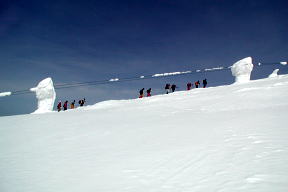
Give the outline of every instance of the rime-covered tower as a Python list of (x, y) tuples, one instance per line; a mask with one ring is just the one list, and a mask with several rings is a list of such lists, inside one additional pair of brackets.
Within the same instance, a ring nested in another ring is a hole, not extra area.
[(252, 58), (250, 57), (248, 57), (243, 59), (239, 61), (238, 61), (232, 65), (231, 70), (233, 76), (235, 76), (235, 83), (242, 83), (250, 81), (250, 76), (253, 69)]
[(30, 91), (36, 92), (36, 97), (38, 100), (38, 109), (34, 112), (32, 113), (42, 113), (49, 112), (53, 111), (53, 108), (56, 97), (56, 93), (54, 88), (52, 79), (50, 77), (41, 81), (37, 86), (37, 87), (29, 89), (32, 90)]

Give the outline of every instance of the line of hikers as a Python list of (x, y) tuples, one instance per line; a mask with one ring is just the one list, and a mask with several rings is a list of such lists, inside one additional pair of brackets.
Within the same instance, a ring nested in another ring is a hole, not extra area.
[[(187, 85), (187, 90), (190, 90), (193, 86), (194, 85), (190, 82), (188, 82)], [(194, 81), (195, 88), (199, 88), (200, 86), (200, 81), (199, 80), (195, 82)], [(207, 84), (207, 79), (206, 78), (202, 81), (203, 87), (204, 88), (206, 88)]]
[[(178, 87), (174, 84), (170, 85), (171, 84), (166, 84), (165, 86), (165, 90), (166, 94), (171, 93), (169, 92), (173, 92), (177, 89), (175, 88), (180, 88)], [(144, 92), (145, 88), (142, 88), (139, 92), (139, 98), (143, 98), (144, 96)], [(191, 90), (193, 88), (193, 84), (190, 82), (188, 82), (187, 85), (187, 90)], [(200, 82), (199, 80), (194, 82), (195, 88), (199, 88), (200, 86)], [(204, 88), (206, 88), (207, 84), (207, 80), (206, 78), (202, 81), (203, 87)], [(150, 97), (151, 95), (151, 88), (150, 88), (146, 91), (147, 93), (147, 97)]]
[[(78, 103), (81, 108), (85, 103), (86, 102), (85, 98), (80, 100), (79, 99)], [(63, 104), (63, 111), (66, 111), (68, 108), (68, 101), (66, 100)], [(62, 103), (60, 100), (57, 105), (57, 109), (59, 113), (60, 112), (62, 108)], [(70, 108), (70, 109), (74, 109), (75, 108), (75, 104), (76, 102), (74, 99), (72, 103), (71, 101)]]

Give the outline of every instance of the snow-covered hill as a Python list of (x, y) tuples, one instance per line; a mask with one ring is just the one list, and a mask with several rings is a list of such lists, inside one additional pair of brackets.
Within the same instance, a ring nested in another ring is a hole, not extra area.
[(288, 191), (288, 130), (287, 122), (288, 102), (288, 75), (254, 81), (243, 84), (197, 89), (133, 100), (108, 101), (85, 107), (60, 113), (56, 112), (44, 114), (0, 117), (0, 192), (6, 192), (155, 192), (185, 192), (212, 192), (251, 191), (284, 192)]

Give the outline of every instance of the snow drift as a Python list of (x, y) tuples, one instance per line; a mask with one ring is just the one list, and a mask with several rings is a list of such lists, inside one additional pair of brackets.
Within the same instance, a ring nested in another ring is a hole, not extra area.
[(287, 123), (288, 101), (288, 76), (277, 76), (277, 77), (226, 86), (196, 89), (140, 99), (102, 102), (94, 105), (64, 112), (58, 112), (43, 114), (0, 117), (0, 192), (77, 192), (81, 191), (88, 192), (100, 191), (105, 192), (158, 192), (177, 191), (210, 192), (214, 191), (229, 192), (233, 191), (254, 192), (288, 191), (288, 134)]
[(272, 78), (279, 76), (278, 75), (278, 73), (279, 69), (276, 69), (267, 77)]

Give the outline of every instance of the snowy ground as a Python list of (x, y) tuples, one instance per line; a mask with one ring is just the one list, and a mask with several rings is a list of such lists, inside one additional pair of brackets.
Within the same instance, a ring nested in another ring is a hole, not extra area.
[(288, 191), (288, 128), (287, 124), (288, 100), (288, 75), (267, 79), (252, 81), (246, 84), (196, 89), (141, 99), (104, 102), (71, 111), (36, 115), (27, 115), (4, 117), (0, 117), (0, 192), (6, 192), (150, 192), (224, 192), (239, 191), (248, 192), (252, 191), (283, 192)]

